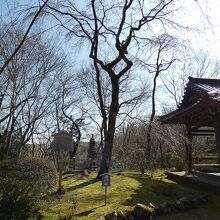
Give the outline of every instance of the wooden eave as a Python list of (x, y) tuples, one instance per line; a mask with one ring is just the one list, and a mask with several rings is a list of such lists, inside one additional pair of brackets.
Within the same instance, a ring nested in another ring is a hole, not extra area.
[(220, 107), (220, 102), (211, 99), (206, 96), (205, 96), (201, 98), (196, 102), (182, 109), (176, 110), (168, 114), (161, 117), (160, 120), (163, 124), (171, 124), (169, 123), (178, 124), (189, 124), (200, 127), (203, 126), (210, 126), (212, 127), (215, 121), (216, 116)]
[(212, 127), (216, 121), (216, 117), (220, 116), (220, 79), (215, 79), (195, 78), (189, 77), (189, 80), (186, 86), (183, 98), (178, 108), (174, 111), (161, 117), (160, 116), (160, 120), (163, 124), (167, 124), (171, 123), (176, 124), (189, 124), (196, 127), (204, 127), (202, 126)]

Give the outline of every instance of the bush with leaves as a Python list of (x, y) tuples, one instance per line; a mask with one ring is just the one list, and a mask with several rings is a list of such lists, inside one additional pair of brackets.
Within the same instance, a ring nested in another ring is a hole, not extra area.
[(57, 185), (58, 179), (57, 172), (53, 164), (46, 160), (39, 159), (33, 158), (27, 158), (22, 160), (6, 160), (0, 161), (0, 219), (6, 220), (17, 219), (29, 219), (30, 215), (37, 212), (37, 206), (38, 202), (42, 195), (53, 192), (57, 189)]
[(43, 193), (51, 193), (56, 191), (57, 190), (58, 182), (58, 176), (57, 171), (55, 167), (50, 161), (41, 159), (33, 158), (26, 158), (28, 159), (23, 159), (19, 164), (19, 168), (22, 174), (23, 179), (27, 181), (31, 182)]
[(184, 158), (181, 157), (176, 155), (172, 155), (169, 160), (169, 163), (171, 167), (175, 167), (178, 171), (180, 171), (184, 170), (185, 163)]
[(0, 219), (4, 220), (19, 219), (27, 219), (35, 213), (37, 212), (37, 206), (39, 198), (38, 194), (36, 194), (36, 191), (34, 185), (29, 182), (17, 179), (16, 176), (14, 177), (0, 177)]
[(53, 164), (46, 160), (34, 158), (25, 158), (27, 159), (17, 160), (5, 160), (0, 162), (0, 177), (7, 177), (11, 178), (16, 176), (16, 179), (23, 180), (28, 182), (32, 184), (37, 188), (39, 192), (44, 194), (51, 193), (57, 190), (58, 175), (55, 167)]

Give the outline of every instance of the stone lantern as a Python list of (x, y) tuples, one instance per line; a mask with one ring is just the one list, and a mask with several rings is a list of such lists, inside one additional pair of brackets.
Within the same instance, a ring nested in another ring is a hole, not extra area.
[(52, 148), (54, 152), (58, 155), (58, 163), (59, 177), (59, 181), (58, 192), (61, 192), (62, 190), (62, 177), (63, 165), (63, 161), (64, 153), (69, 152), (72, 150), (73, 146), (73, 134), (66, 131), (60, 131), (57, 133), (53, 134), (54, 139), (52, 142)]

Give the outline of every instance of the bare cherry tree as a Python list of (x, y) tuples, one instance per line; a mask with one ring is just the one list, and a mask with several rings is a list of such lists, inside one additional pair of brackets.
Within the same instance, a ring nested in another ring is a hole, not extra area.
[[(141, 40), (148, 40), (150, 45), (154, 31), (166, 31), (166, 27), (174, 26), (181, 27), (181, 25), (176, 23), (174, 17), (178, 7), (177, 1), (173, 0), (138, 1), (130, 0), (109, 1), (93, 0), (89, 2), (79, 4), (70, 0), (66, 1), (51, 3), (47, 3), (48, 12), (58, 21), (61, 26), (67, 30), (68, 35), (74, 37), (82, 43), (84, 39), (89, 46), (89, 50), (88, 54), (92, 61), (95, 71), (99, 106), (103, 121), (104, 143), (103, 155), (98, 176), (109, 171), (111, 159), (117, 116), (119, 112), (119, 108), (120, 80), (128, 74), (132, 67), (134, 62), (133, 58), (137, 49)], [(108, 75), (111, 88), (109, 109), (106, 109), (102, 92), (101, 79), (103, 74)]]

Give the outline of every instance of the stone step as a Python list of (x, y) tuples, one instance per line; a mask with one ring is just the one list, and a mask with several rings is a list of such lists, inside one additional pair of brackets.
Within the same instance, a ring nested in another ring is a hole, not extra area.
[(208, 173), (197, 171), (193, 171), (192, 174), (198, 177), (203, 178), (201, 179), (207, 182), (208, 181), (212, 181), (216, 182), (217, 185), (218, 183), (220, 188), (220, 173)]

